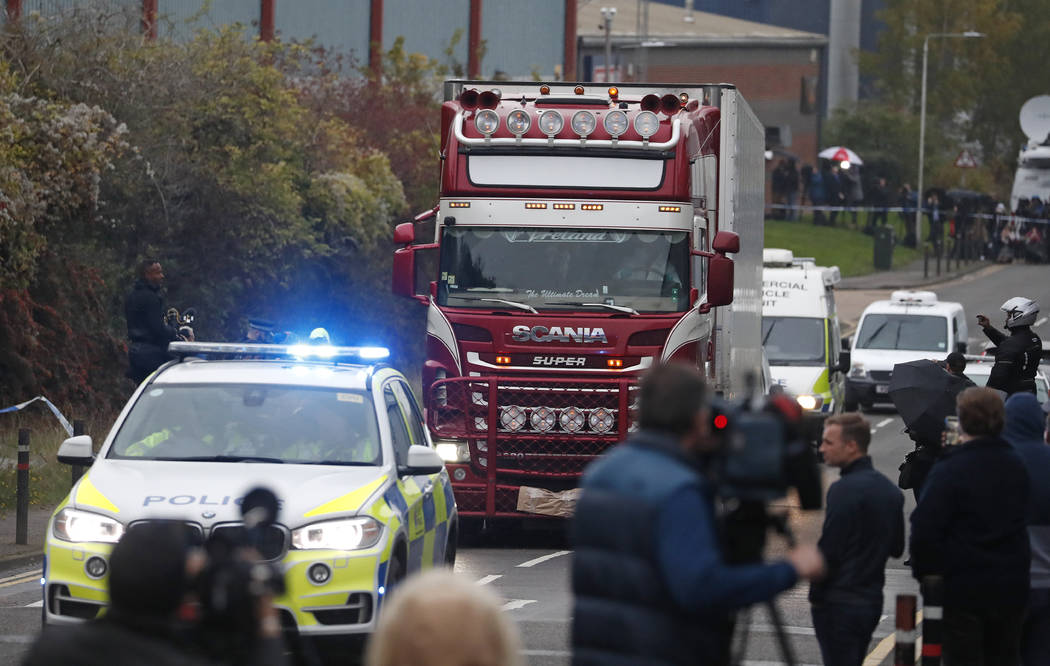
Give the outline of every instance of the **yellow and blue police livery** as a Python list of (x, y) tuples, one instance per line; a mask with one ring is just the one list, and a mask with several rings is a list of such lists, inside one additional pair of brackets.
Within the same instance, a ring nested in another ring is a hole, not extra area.
[(240, 528), (240, 500), (253, 486), (268, 486), (281, 500), (277, 523), (266, 527), (258, 546), (262, 557), (281, 564), (288, 592), (275, 601), (286, 629), (313, 636), (368, 633), (373, 629), (384, 594), (410, 572), (455, 563), (458, 516), (448, 474), (432, 445), (418, 404), (404, 376), (390, 367), (361, 363), (384, 355), (376, 348), (314, 347), (212, 343), (172, 343), (171, 350), (180, 358), (160, 368), (135, 391), (95, 456), (89, 436), (74, 437), (61, 444), (60, 461), (91, 466), (51, 517), (45, 548), (43, 599), (46, 624), (72, 623), (95, 617), (107, 602), (108, 557), (113, 545), (126, 532), (152, 520), (181, 521), (192, 539), (202, 544), (225, 530)]

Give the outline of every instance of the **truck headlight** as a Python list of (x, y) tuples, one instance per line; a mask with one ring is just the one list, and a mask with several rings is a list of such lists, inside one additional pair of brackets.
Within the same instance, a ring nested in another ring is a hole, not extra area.
[(345, 519), (318, 522), (292, 531), (292, 546), (297, 549), (325, 549), (349, 551), (370, 548), (378, 542), (382, 534), (382, 525), (371, 517), (357, 517)]
[(857, 363), (852, 365), (848, 376), (851, 378), (862, 379), (866, 378), (870, 378), (868, 371), (867, 372), (862, 364)]
[(454, 440), (440, 439), (434, 441), (436, 453), (446, 462), (451, 463), (461, 463), (468, 462), (470, 455), (469, 448), (466, 442)]
[(823, 397), (806, 394), (796, 396), (797, 403), (805, 410), (814, 410), (820, 408), (823, 402)]
[(65, 541), (79, 542), (117, 543), (124, 533), (124, 525), (118, 521), (103, 515), (67, 507), (61, 510), (55, 518), (52, 531), (55, 537)]

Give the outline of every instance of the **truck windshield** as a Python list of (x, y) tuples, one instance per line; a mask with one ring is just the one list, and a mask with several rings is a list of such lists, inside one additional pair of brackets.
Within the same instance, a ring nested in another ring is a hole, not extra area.
[(896, 314), (873, 314), (864, 317), (857, 340), (857, 348), (891, 350), (928, 351), (946, 352), (947, 348), (947, 321), (945, 317), (926, 315)]
[(138, 399), (118, 433), (108, 454), (108, 458), (218, 462), (256, 462), (346, 465), (379, 465), (382, 457), (376, 417), (369, 393), (361, 391), (319, 389), (291, 386), (243, 385), (155, 385)]
[(632, 309), (640, 313), (681, 312), (689, 308), (689, 242), (687, 232), (649, 231), (629, 231), (590, 229), (458, 227), (444, 227), (442, 236), (438, 300), (439, 305), (493, 309), (502, 307), (498, 299), (537, 309), (587, 310), (601, 312), (599, 308), (583, 305), (598, 303)]
[(770, 365), (819, 365), (825, 363), (825, 328), (823, 319), (796, 317), (763, 317), (762, 324), (763, 337), (762, 342)]

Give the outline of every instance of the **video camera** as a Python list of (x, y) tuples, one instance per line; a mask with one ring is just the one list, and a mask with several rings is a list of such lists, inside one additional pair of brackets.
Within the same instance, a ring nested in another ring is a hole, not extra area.
[(241, 507), (243, 526), (214, 534), (205, 545), (207, 564), (196, 578), (195, 589), (201, 603), (201, 614), (198, 626), (201, 646), (208, 654), (227, 663), (247, 663), (259, 636), (259, 604), (263, 598), (280, 596), (285, 590), (284, 576), (276, 563), (262, 559), (269, 550), (267, 540), (278, 517), (279, 505), (276, 495), (268, 489), (259, 487), (252, 490), (244, 497)]
[(737, 404), (714, 399), (711, 404), (713, 431), (723, 439), (721, 454), (714, 464), (716, 490), (726, 509), (722, 517), (728, 560), (737, 564), (761, 561), (767, 529), (772, 527), (792, 541), (785, 515), (770, 515), (767, 510), (768, 503), (785, 497), (792, 487), (797, 491), (802, 510), (821, 509), (823, 490), (816, 454), (803, 435), (801, 408), (787, 395), (780, 393), (765, 397), (754, 395)]

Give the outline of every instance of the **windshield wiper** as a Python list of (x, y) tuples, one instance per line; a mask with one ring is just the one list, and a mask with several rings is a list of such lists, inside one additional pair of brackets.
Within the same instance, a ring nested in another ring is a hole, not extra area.
[(772, 333), (773, 329), (779, 324), (777, 320), (772, 321), (768, 330), (762, 340), (761, 343), (762, 346), (765, 346)]
[(567, 302), (549, 302), (544, 305), (567, 306), (592, 307), (599, 307), (611, 309), (619, 312), (636, 315), (641, 314), (636, 310), (626, 306), (622, 306), (603, 303), (568, 302)]
[(295, 464), (318, 465), (348, 466), (367, 467), (374, 467), (378, 464), (369, 462), (355, 461), (344, 461), (322, 460), (320, 461), (289, 461)]
[(188, 461), (197, 462), (253, 462), (283, 464), (285, 461), (279, 458), (245, 455), (219, 455), (215, 456), (201, 456), (181, 457), (177, 458), (173, 457), (153, 458), (153, 460)]

